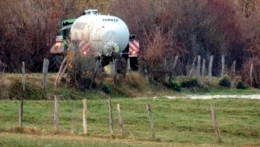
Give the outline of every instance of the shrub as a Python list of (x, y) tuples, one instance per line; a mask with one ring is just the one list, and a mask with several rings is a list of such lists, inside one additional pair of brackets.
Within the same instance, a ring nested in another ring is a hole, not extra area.
[(8, 79), (6, 78), (5, 74), (0, 71), (0, 98), (4, 97), (8, 97), (8, 90), (12, 84), (12, 82)]
[(226, 75), (219, 81), (219, 85), (222, 86), (230, 88), (231, 84), (231, 82), (229, 78), (230, 77)]
[[(85, 89), (96, 88), (97, 84), (95, 81), (92, 81), (94, 74), (96, 59), (90, 55), (83, 56), (77, 52), (76, 52), (72, 62), (70, 68), (68, 68), (68, 72), (67, 73), (71, 80), (71, 85), (76, 87), (82, 91), (83, 91), (87, 90)], [(95, 79), (96, 79), (100, 76), (98, 75), (97, 74)], [(101, 74), (100, 70), (96, 73)]]
[(174, 91), (181, 92), (181, 84), (180, 83), (176, 81), (171, 81), (173, 82), (169, 82), (168, 87), (169, 88), (173, 89)]
[(1, 95), (2, 92), (2, 88), (3, 90), (5, 86), (4, 85), (4, 77), (2, 73), (0, 73), (0, 90), (1, 88), (0, 93), (0, 99), (2, 94)]
[(239, 80), (236, 87), (238, 89), (248, 89), (248, 87), (243, 81)]
[(1, 72), (0, 74), (0, 89), (2, 89), (6, 86), (4, 86), (4, 79), (5, 81), (4, 76)]
[(190, 88), (194, 87), (199, 86), (199, 82), (198, 82), (197, 78), (194, 77), (189, 80), (186, 80), (182, 82), (181, 83), (181, 87), (186, 88)]

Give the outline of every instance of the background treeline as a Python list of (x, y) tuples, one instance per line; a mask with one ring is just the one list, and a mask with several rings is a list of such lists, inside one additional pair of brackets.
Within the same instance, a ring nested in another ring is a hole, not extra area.
[(21, 63), (23, 61), (27, 64), (27, 69), (31, 72), (36, 72), (41, 71), (42, 63), (44, 57), (48, 57), (49, 52), (51, 47), (55, 41), (55, 36), (59, 34), (59, 24), (62, 19), (69, 18), (74, 18), (80, 16), (87, 7), (95, 8), (105, 10), (109, 6), (107, 2), (100, 0), (97, 2), (94, 0), (0, 0), (0, 45), (0, 60), (7, 65), (6, 71), (12, 72), (16, 72), (20, 71)]
[(136, 34), (141, 44), (141, 54), (139, 60), (139, 68), (141, 72), (147, 71), (152, 75), (152, 79), (160, 81), (158, 77), (168, 74), (174, 65), (175, 55), (179, 56), (178, 62), (175, 68), (175, 74), (182, 75), (188, 75), (195, 58), (199, 55), (208, 63), (211, 55), (214, 55), (213, 70), (212, 72), (215, 77), (221, 75), (221, 55), (225, 56), (226, 69), (230, 69), (234, 60), (236, 63), (237, 74), (242, 76), (245, 82), (249, 82), (249, 72), (250, 66), (253, 62), (254, 68), (253, 74), (255, 81), (255, 86), (258, 87), (260, 80), (259, 68), (260, 64), (259, 56), (260, 46), (260, 1), (256, 0), (154, 0), (60, 0), (0, 0), (0, 60), (7, 65), (4, 71), (13, 72), (20, 72), (21, 62), (25, 61), (28, 72), (37, 72), (41, 71), (43, 58), (49, 56), (49, 51), (55, 40), (55, 36), (59, 33), (59, 23), (62, 19), (76, 17), (80, 16), (85, 9), (92, 8), (97, 8), (101, 13), (105, 14), (109, 13), (121, 17), (128, 25), (131, 33)]

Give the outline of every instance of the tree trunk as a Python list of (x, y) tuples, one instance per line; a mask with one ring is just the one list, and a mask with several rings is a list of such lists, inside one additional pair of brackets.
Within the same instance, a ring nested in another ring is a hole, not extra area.
[(179, 56), (177, 54), (175, 57), (173, 66), (170, 72), (169, 81), (169, 83), (172, 79), (172, 78), (175, 68), (176, 67)]
[(236, 61), (233, 61), (232, 68), (232, 80), (231, 87), (233, 87), (234, 89), (236, 82)]
[(189, 76), (190, 78), (193, 72), (196, 60), (196, 56), (193, 60), (192, 65), (191, 65), (189, 73)]
[(205, 67), (206, 61), (203, 57), (203, 60), (201, 72), (201, 79), (202, 81), (205, 73)]
[(210, 58), (209, 67), (208, 72), (208, 76), (209, 82), (211, 85), (212, 81), (212, 68), (214, 57), (214, 55), (211, 55)]
[(250, 67), (250, 76), (249, 74), (250, 78), (250, 85), (253, 86), (253, 62)]
[(200, 78), (200, 74), (201, 64), (200, 66), (201, 62), (201, 56), (199, 54), (197, 57), (197, 77), (198, 81)]
[(225, 55), (223, 55), (225, 54), (221, 55), (221, 66), (222, 64), (221, 68), (222, 66), (221, 71), (221, 77), (222, 79), (225, 73)]

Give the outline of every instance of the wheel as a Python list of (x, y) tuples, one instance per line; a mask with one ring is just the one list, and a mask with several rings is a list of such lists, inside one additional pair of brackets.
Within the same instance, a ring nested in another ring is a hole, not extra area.
[(52, 55), (49, 61), (50, 61), (49, 64), (49, 71), (52, 72), (58, 72), (61, 64), (64, 58), (62, 54), (55, 54), (53, 55)]

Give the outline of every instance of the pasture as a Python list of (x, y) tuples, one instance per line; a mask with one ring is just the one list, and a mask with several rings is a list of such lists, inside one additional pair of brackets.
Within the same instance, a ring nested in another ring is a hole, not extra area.
[[(23, 111), (23, 127), (18, 127), (18, 101), (14, 100), (0, 100), (0, 146), (7, 146), (87, 146), (85, 145), (94, 146), (260, 146), (260, 106), (260, 100), (228, 98), (204, 100), (196, 99), (197, 100), (179, 98), (175, 99), (169, 99), (160, 97), (156, 99), (150, 98), (112, 98), (112, 105), (114, 125), (114, 136), (109, 133), (108, 99), (87, 99), (87, 126), (88, 130), (87, 134), (83, 134), (82, 117), (82, 100), (61, 100), (59, 114), (59, 130), (54, 130), (53, 112), (54, 114), (54, 100), (25, 100)], [(210, 103), (215, 104), (215, 109), (220, 133), (223, 143), (218, 143), (214, 132), (210, 109)], [(150, 104), (155, 128), (155, 137), (151, 137), (151, 133), (146, 104)], [(122, 115), (124, 132), (121, 136), (116, 105), (120, 103)]]

